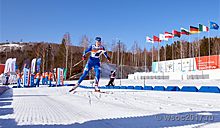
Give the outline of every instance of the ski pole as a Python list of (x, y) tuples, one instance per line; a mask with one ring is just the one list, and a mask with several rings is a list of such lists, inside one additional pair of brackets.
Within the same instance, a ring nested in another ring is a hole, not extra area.
[(82, 60), (80, 61), (71, 67), (74, 67), (81, 63), (81, 62), (85, 60)]

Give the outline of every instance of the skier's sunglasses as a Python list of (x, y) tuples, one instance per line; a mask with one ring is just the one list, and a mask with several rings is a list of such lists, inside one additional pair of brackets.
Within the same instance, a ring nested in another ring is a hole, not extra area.
[(101, 39), (99, 38), (97, 39), (96, 40), (96, 41), (101, 42)]

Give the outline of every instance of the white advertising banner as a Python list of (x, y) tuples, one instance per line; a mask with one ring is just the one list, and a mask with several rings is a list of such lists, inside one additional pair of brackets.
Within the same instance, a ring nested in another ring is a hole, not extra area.
[(29, 68), (24, 68), (24, 72), (23, 81), (23, 86), (28, 86), (29, 74)]
[[(184, 58), (186, 59), (171, 60), (165, 61), (161, 61), (160, 60), (159, 65), (158, 67), (158, 62), (153, 62), (153, 72), (158, 72), (156, 71), (162, 72), (160, 71), (167, 72), (172, 72), (183, 71), (196, 70), (196, 63), (195, 58)], [(182, 70), (181, 68), (182, 65)]]

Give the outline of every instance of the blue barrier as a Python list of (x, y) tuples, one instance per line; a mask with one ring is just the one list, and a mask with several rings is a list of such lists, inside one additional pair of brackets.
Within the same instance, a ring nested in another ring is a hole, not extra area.
[(105, 86), (105, 89), (109, 89), (109, 86)]
[(120, 86), (115, 86), (114, 90), (115, 89), (120, 89)]
[(14, 86), (11, 88), (24, 88), (21, 86)]
[(169, 86), (164, 90), (167, 91), (180, 91), (180, 88), (177, 86)]
[(109, 89), (114, 89), (114, 86), (110, 86)]
[(35, 87), (37, 86), (24, 86), (24, 88), (30, 88)]
[(104, 88), (106, 87), (103, 86), (99, 87), (99, 89), (106, 89)]
[(134, 89), (134, 86), (129, 86), (125, 89)]
[(180, 90), (180, 91), (191, 92), (197, 92), (199, 90), (194, 86), (183, 86)]
[(145, 86), (144, 85), (143, 90), (153, 90), (153, 87), (151, 86)]
[(120, 89), (126, 89), (128, 87), (124, 86), (121, 86)]
[(134, 89), (138, 90), (142, 90), (144, 88), (141, 86), (135, 86)]
[(156, 86), (152, 89), (158, 91), (164, 91), (165, 89), (165, 87), (163, 86)]
[(197, 91), (200, 92), (205, 92), (216, 93), (220, 93), (220, 89), (216, 86), (203, 86)]

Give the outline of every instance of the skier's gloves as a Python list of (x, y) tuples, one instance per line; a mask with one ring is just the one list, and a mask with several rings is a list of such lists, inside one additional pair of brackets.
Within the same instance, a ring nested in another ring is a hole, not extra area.
[(85, 57), (83, 55), (82, 60), (85, 60)]
[(110, 63), (111, 59), (111, 58), (109, 57), (107, 58)]

